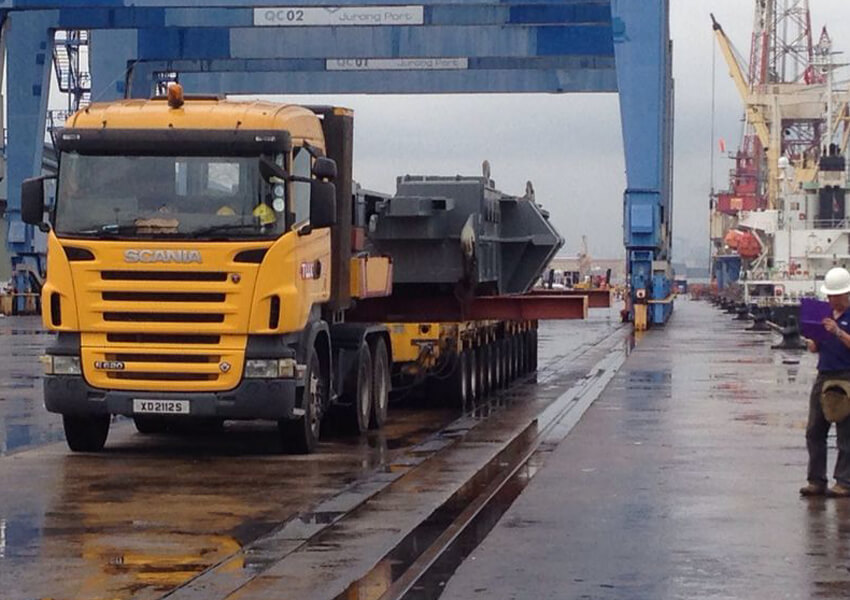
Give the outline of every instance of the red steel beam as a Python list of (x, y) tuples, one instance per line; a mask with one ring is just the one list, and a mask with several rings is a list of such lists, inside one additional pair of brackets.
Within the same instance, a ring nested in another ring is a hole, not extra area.
[(603, 289), (573, 290), (558, 290), (536, 289), (529, 292), (533, 295), (570, 296), (587, 296), (589, 299), (589, 308), (609, 308), (611, 304), (612, 291)]
[(491, 320), (586, 319), (589, 305), (588, 297), (557, 294), (529, 294), (525, 295), (486, 297), (476, 297), (463, 304), (453, 297), (443, 296), (428, 298), (397, 298), (392, 296), (358, 301), (355, 307), (346, 313), (346, 320), (365, 322), (428, 322), (476, 320)]

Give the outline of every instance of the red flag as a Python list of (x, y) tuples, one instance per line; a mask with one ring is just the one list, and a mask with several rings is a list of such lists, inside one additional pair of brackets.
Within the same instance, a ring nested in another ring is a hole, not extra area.
[(719, 142), (719, 146), (721, 154), (726, 152), (726, 144), (724, 139), (720, 137)]

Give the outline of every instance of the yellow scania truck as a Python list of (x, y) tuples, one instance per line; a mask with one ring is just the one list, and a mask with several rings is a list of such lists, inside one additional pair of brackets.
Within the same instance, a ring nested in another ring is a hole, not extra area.
[(214, 97), (184, 97), (179, 86), (172, 86), (166, 98), (96, 104), (75, 114), (56, 138), (60, 161), (54, 204), (45, 210), (44, 177), (27, 180), (22, 187), (22, 218), (49, 232), (47, 279), (42, 292), (44, 325), (59, 335), (45, 358), (45, 404), (49, 411), (62, 413), (68, 446), (74, 451), (97, 451), (104, 446), (112, 414), (131, 416), (140, 432), (159, 432), (175, 416), (189, 416), (216, 424), (226, 419), (276, 419), (285, 445), (296, 452), (312, 452), (318, 440), (321, 418), (337, 395), (351, 407), (357, 428), (380, 427), (386, 418), (390, 379), (390, 335), (383, 324), (345, 324), (343, 315), (353, 299), (391, 293), (391, 261), (386, 257), (350, 254), (352, 113), (342, 108), (306, 107), (258, 102), (227, 102)]
[[(162, 432), (179, 422), (215, 427), (230, 419), (276, 420), (284, 448), (303, 453), (315, 450), (324, 416), (334, 412), (349, 429), (359, 432), (385, 424), (392, 382), (437, 383), (441, 397), (467, 403), (535, 367), (536, 321), (384, 322), (383, 315), (352, 323), (355, 304), (388, 298), (393, 292), (393, 258), (364, 242), (380, 211), (391, 212), (386, 198), (372, 198), (369, 211), (364, 210), (365, 196), (352, 183), (353, 114), (344, 108), (229, 101), (217, 97), (185, 96), (179, 85), (170, 86), (167, 97), (94, 104), (73, 115), (55, 137), (60, 160), (53, 202), (45, 203), (45, 176), (26, 180), (22, 188), (22, 219), (48, 233), (47, 279), (42, 291), (42, 314), (45, 327), (59, 334), (45, 357), (45, 408), (62, 415), (67, 442), (73, 451), (99, 451), (105, 444), (112, 414), (129, 416), (142, 434)], [(487, 219), (479, 218), (484, 233), (496, 226), (499, 203), (488, 177), (451, 179), (488, 196)], [(399, 227), (410, 227), (409, 197), (397, 205)], [(440, 247), (450, 244), (461, 255), (461, 222), (453, 240), (438, 238)], [(448, 211), (455, 200), (426, 200), (419, 202)], [(515, 270), (527, 278), (528, 264), (514, 260)], [(505, 207), (532, 208), (506, 196)], [(484, 244), (475, 265), (499, 266), (485, 262)], [(533, 254), (541, 270), (548, 260)], [(525, 238), (511, 235), (514, 247)]]

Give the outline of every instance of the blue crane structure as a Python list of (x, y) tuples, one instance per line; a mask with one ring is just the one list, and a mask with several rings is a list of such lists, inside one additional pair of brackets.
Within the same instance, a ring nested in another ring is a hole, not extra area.
[[(20, 183), (41, 171), (51, 71), (55, 66), (61, 87), (78, 100), (106, 101), (126, 97), (148, 97), (160, 82), (176, 77), (194, 93), (245, 94), (286, 94), (523, 92), (528, 93), (619, 92), (628, 186), (624, 195), (624, 234), (632, 299), (652, 325), (664, 323), (672, 312), (670, 259), (672, 191), (673, 96), (672, 53), (669, 31), (669, 0), (423, 0), (400, 4), (395, 0), (77, 0), (0, 0), (0, 46), (7, 56), (7, 243), (14, 256), (16, 286), (27, 287), (32, 274), (43, 270), (38, 232), (20, 221)], [(86, 45), (92, 79), (71, 67)]]

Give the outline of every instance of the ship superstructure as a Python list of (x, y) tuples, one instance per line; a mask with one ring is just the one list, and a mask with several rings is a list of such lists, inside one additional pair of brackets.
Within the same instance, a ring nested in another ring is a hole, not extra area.
[(779, 306), (796, 304), (800, 297), (815, 295), (817, 283), (831, 266), (850, 266), (850, 224), (846, 210), (848, 123), (848, 91), (840, 85), (831, 38), (825, 26), (815, 42), (808, 0), (757, 0), (748, 65), (715, 19), (714, 27), (719, 45), (745, 107), (744, 132), (730, 176), (729, 189), (712, 196), (711, 229), (713, 276), (720, 288), (736, 291), (748, 305)]

